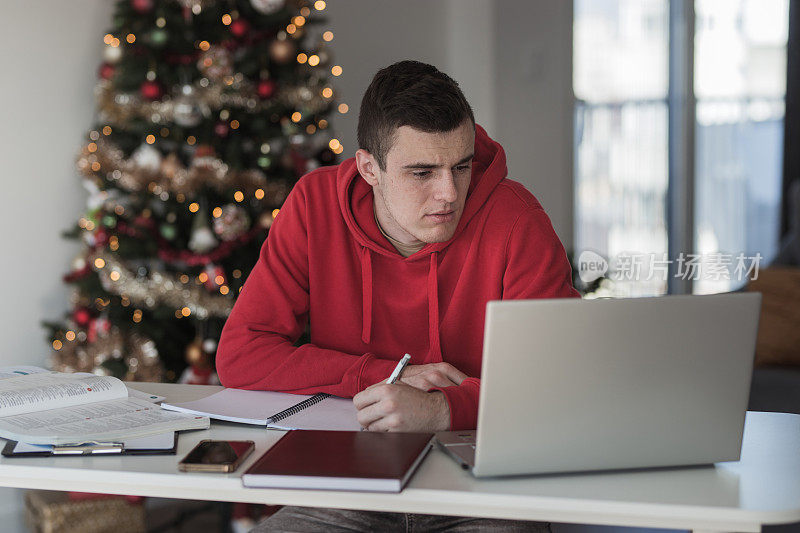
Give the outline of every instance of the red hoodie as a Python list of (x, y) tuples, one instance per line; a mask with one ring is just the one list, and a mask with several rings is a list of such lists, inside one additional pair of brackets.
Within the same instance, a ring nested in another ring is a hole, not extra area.
[[(538, 200), (519, 183), (508, 180), (504, 150), (477, 125), (471, 183), (463, 213), (453, 237), (448, 242), (427, 244), (418, 252), (404, 259), (380, 232), (374, 218), (372, 189), (359, 175), (353, 157), (336, 166), (320, 168), (299, 179), (272, 226), (258, 261), (241, 292), (223, 330), (215, 363), (222, 383), (227, 387), (304, 393), (325, 392), (348, 398), (388, 376), (404, 353), (412, 354), (411, 365), (446, 361), (469, 376), (461, 385), (442, 388), (451, 412), (451, 430), (476, 428), (485, 308), (488, 301), (502, 299), (576, 297), (567, 256)], [(311, 343), (293, 346), (303, 331), (310, 321)]]

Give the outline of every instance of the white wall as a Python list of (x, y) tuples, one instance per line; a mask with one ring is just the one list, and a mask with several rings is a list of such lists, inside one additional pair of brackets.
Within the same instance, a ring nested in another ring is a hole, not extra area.
[(103, 31), (110, 23), (111, 3), (106, 0), (72, 0), (65, 2), (36, 0), (29, 2), (11, 2), (4, 5), (0, 23), (0, 61), (3, 71), (0, 75), (0, 178), (2, 185), (0, 256), (2, 292), (0, 296), (0, 364), (22, 363), (43, 364), (49, 351), (40, 320), (59, 318), (68, 307), (68, 292), (61, 279), (79, 249), (77, 245), (60, 237), (80, 216), (85, 196), (73, 162), (93, 118), (94, 102), (92, 92), (100, 59)]

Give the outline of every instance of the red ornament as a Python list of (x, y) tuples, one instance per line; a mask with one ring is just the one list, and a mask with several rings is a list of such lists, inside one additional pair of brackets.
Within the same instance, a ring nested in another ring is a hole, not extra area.
[(88, 325), (91, 318), (91, 314), (88, 309), (84, 308), (77, 308), (73, 314), (73, 320), (79, 327), (84, 328)]
[(226, 283), (225, 271), (221, 266), (210, 264), (203, 270), (207, 277), (204, 283), (204, 285), (208, 290), (213, 292)]
[(156, 81), (146, 80), (140, 87), (140, 93), (143, 98), (150, 100), (155, 100), (160, 99), (163, 95), (163, 89), (160, 83)]
[(152, 10), (154, 5), (153, 0), (131, 0), (131, 5), (136, 12), (142, 14), (148, 13)]
[(261, 80), (258, 84), (257, 89), (257, 93), (260, 98), (264, 99), (268, 99), (272, 97), (276, 91), (277, 85), (273, 80)]
[(205, 156), (211, 157), (215, 157), (216, 153), (212, 145), (198, 145), (194, 153), (194, 158), (207, 157)]
[(98, 74), (101, 79), (108, 80), (112, 78), (114, 74), (115, 70), (114, 66), (108, 63), (103, 63), (99, 69)]
[(95, 232), (94, 236), (95, 242), (95, 246), (105, 246), (109, 241), (109, 236), (108, 232), (101, 228)]
[(230, 25), (230, 30), (233, 35), (238, 38), (242, 38), (249, 32), (250, 28), (250, 24), (244, 19), (239, 18), (233, 21)]
[(225, 122), (218, 122), (214, 127), (214, 133), (219, 137), (227, 137), (229, 130), (229, 125)]

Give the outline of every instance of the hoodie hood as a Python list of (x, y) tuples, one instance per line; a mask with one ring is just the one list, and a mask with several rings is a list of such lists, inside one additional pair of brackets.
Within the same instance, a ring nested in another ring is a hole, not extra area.
[[(362, 340), (366, 345), (371, 341), (373, 288), (372, 271), (372, 253), (394, 258), (400, 261), (417, 261), (428, 260), (430, 265), (427, 280), (430, 352), (426, 358), (426, 362), (442, 361), (439, 328), (438, 266), (438, 254), (460, 236), (466, 226), (484, 205), (494, 189), (507, 175), (506, 159), (504, 151), (500, 144), (491, 139), (483, 128), (476, 124), (474, 154), (471, 178), (462, 215), (452, 238), (444, 242), (427, 244), (418, 252), (407, 258), (403, 258), (381, 233), (375, 221), (372, 187), (360, 176), (354, 158), (350, 158), (339, 165), (337, 176), (337, 193), (340, 210), (348, 228), (361, 249), (360, 256), (362, 275), (362, 307), (363, 311)], [(415, 358), (414, 363), (419, 364), (421, 359)]]

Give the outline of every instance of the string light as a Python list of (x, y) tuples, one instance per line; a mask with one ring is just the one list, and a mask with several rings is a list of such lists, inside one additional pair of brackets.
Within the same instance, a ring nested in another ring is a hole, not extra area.
[(88, 144), (87, 149), (90, 153), (92, 153), (96, 152), (97, 148), (97, 144), (93, 142)]
[(154, 135), (150, 134), (148, 134), (145, 139), (146, 143), (153, 145), (156, 139)]
[(101, 167), (100, 163), (95, 161), (95, 162), (92, 163), (91, 166), (92, 171), (97, 172), (99, 172), (101, 168)]
[(160, 17), (156, 19), (156, 23), (157, 27), (162, 28), (166, 25), (166, 21), (165, 18), (161, 17)]
[(63, 345), (63, 343), (59, 340), (54, 340), (52, 344), (53, 348), (57, 351), (62, 349)]
[(226, 26), (231, 24), (232, 22), (232, 18), (230, 14), (224, 14), (221, 19), (223, 24), (226, 25)]
[(334, 138), (329, 141), (329, 146), (331, 150), (335, 150), (336, 149), (340, 146), (340, 142), (338, 139)]
[(210, 48), (210, 44), (208, 41), (204, 40), (200, 42), (198, 46), (202, 51), (206, 51)]
[(339, 113), (344, 114), (346, 114), (349, 110), (349, 106), (345, 103), (341, 103), (338, 107), (338, 109)]
[(299, 53), (297, 56), (297, 62), (301, 64), (303, 64), (307, 62), (308, 58), (308, 56), (304, 53)]
[(331, 72), (333, 76), (339, 76), (341, 75), (343, 70), (342, 67), (338, 65), (334, 65), (331, 69)]
[(297, 28), (296, 27), (294, 24), (289, 24), (286, 29), (286, 32), (291, 35), (295, 33)]
[(265, 194), (265, 192), (263, 189), (259, 188), (258, 190), (257, 188), (254, 194), (256, 199), (260, 200), (264, 198)]
[(105, 267), (105, 261), (101, 258), (96, 258), (94, 262), (95, 267), (99, 269), (101, 269)]
[(185, 195), (182, 193), (178, 193), (175, 198), (178, 203), (183, 203), (185, 200)]
[(199, 212), (199, 204), (196, 202), (192, 202), (189, 206), (188, 208), (191, 213), (196, 213), (198, 210)]
[(320, 60), (319, 56), (315, 55), (311, 55), (308, 59), (308, 64), (313, 67), (313, 66), (317, 66), (320, 62)]
[(180, 279), (181, 283), (185, 284), (189, 282), (189, 276), (186, 274), (182, 274), (179, 279)]
[(113, 48), (115, 48), (119, 47), (120, 43), (120, 40), (117, 38), (113, 38), (110, 44)]
[(142, 318), (142, 311), (139, 309), (135, 309), (132, 316), (133, 323), (137, 323), (141, 322)]
[(104, 126), (102, 131), (104, 135), (108, 136), (109, 135), (112, 133), (112, 129), (110, 126), (106, 125), (107, 126)]
[(334, 36), (333, 32), (331, 31), (325, 31), (322, 36), (324, 41), (329, 42), (333, 40)]
[(333, 90), (329, 87), (325, 87), (321, 92), (322, 96), (325, 98), (331, 98), (333, 95)]
[(187, 137), (187, 144), (191, 145), (190, 146), (195, 144), (196, 142), (196, 138), (193, 136), (191, 135)]
[(221, 285), (224, 284), (224, 276), (220, 275), (217, 275), (214, 280), (214, 281), (217, 285)]
[(313, 124), (309, 124), (308, 126), (307, 124), (306, 130), (307, 134), (311, 135), (315, 133), (316, 132), (316, 128)]
[(181, 310), (181, 312), (182, 316), (187, 317), (191, 315), (191, 310), (188, 308), (190, 307), (183, 307)]
[(277, 208), (272, 211), (272, 216), (274, 220), (278, 215), (280, 210), (280, 209)]
[(161, 136), (164, 137), (168, 137), (170, 132), (168, 128), (166, 127), (162, 127), (160, 131)]
[(302, 119), (302, 115), (300, 112), (296, 111), (291, 116), (291, 120), (296, 123), (300, 121)]
[(236, 191), (234, 194), (234, 198), (236, 202), (242, 202), (244, 199), (244, 194), (241, 192), (243, 191)]
[(109, 45), (111, 44), (114, 38), (112, 34), (108, 33), (103, 38), (103, 40), (104, 44)]
[(326, 119), (321, 119), (318, 123), (318, 127), (321, 129), (325, 129), (328, 127), (328, 123)]
[(116, 282), (117, 281), (120, 279), (120, 273), (117, 271), (112, 271), (109, 275), (109, 279)]
[(230, 124), (231, 129), (238, 129), (240, 125), (239, 121), (234, 119), (234, 120), (231, 121)]
[(179, 319), (183, 318), (183, 315), (182, 315), (180, 310), (176, 310), (175, 313), (175, 317)]
[(212, 212), (212, 216), (215, 218), (219, 218), (222, 214), (222, 208), (220, 207), (215, 207)]
[(310, 10), (307, 6), (303, 6), (305, 7), (302, 7), (300, 12), (304, 17), (308, 17), (310, 14)]
[(99, 133), (95, 130), (94, 130), (89, 133), (90, 140), (97, 141), (99, 138)]
[(293, 21), (294, 25), (298, 27), (298, 28), (303, 26), (307, 20), (301, 15), (299, 16), (294, 17)]
[(132, 44), (135, 42), (136, 38), (134, 34), (133, 33), (129, 33), (126, 38), (126, 41), (131, 44)]
[(71, 330), (70, 330), (65, 333), (65, 337), (67, 341), (71, 341), (70, 342), (75, 340), (76, 336), (75, 332)]
[(316, 0), (314, 4), (314, 8), (319, 11), (325, 10), (326, 6), (326, 2), (323, 0)]
[(224, 285), (220, 287), (219, 292), (223, 295), (227, 295), (229, 292), (229, 288), (226, 286)]
[(233, 277), (236, 279), (237, 279), (241, 278), (242, 274), (242, 271), (238, 269), (234, 269), (232, 273)]
[(200, 283), (206, 283), (208, 280), (208, 275), (204, 272), (203, 272), (198, 275), (198, 279)]

